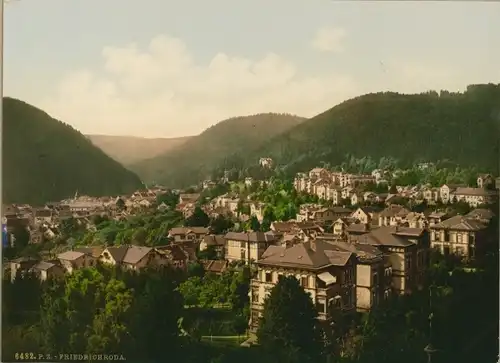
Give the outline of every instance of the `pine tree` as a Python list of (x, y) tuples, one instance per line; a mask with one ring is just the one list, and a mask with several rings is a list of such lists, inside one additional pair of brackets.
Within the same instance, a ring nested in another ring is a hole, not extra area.
[(316, 311), (310, 297), (299, 284), (295, 276), (282, 277), (272, 290), (264, 305), (263, 317), (257, 333), (259, 344), (264, 351), (284, 362), (318, 362), (323, 352), (322, 336), (318, 324)]

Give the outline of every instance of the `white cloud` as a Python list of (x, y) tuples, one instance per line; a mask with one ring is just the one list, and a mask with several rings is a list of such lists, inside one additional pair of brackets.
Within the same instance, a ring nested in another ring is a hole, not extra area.
[(302, 74), (293, 63), (273, 53), (257, 60), (217, 53), (207, 65), (198, 63), (180, 39), (162, 35), (154, 38), (146, 49), (140, 49), (135, 43), (122, 47), (107, 47), (101, 52), (104, 62), (102, 72), (79, 70), (67, 75), (57, 86), (55, 91), (36, 104), (55, 117), (71, 124), (83, 132), (88, 133), (128, 134), (140, 136), (176, 136), (196, 133), (225, 118), (262, 112), (288, 112), (308, 117), (316, 114), (349, 97), (357, 95), (355, 84), (349, 76), (333, 73), (313, 77)]
[(332, 52), (339, 53), (344, 51), (343, 42), (345, 38), (346, 34), (346, 30), (342, 28), (328, 27), (321, 27), (316, 33), (311, 43), (312, 48), (318, 51), (323, 52)]

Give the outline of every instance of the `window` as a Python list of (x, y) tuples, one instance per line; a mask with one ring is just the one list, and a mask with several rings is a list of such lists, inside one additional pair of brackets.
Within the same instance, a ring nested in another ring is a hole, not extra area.
[(252, 310), (251, 315), (251, 317), (252, 323), (257, 324), (258, 324), (259, 320), (259, 312), (254, 310)]
[(303, 288), (307, 288), (308, 286), (308, 277), (306, 276), (301, 276), (301, 278), (300, 283)]
[(318, 301), (316, 304), (316, 308), (318, 313), (324, 313), (322, 314), (326, 313), (325, 308), (325, 303), (321, 301)]
[(272, 273), (270, 272), (265, 272), (265, 282), (269, 282), (268, 283), (272, 282)]
[(252, 303), (258, 303), (259, 301), (259, 292), (258, 288), (253, 288), (252, 291)]
[(462, 243), (463, 241), (463, 237), (462, 233), (458, 232), (457, 235), (457, 242)]
[(240, 254), (240, 258), (241, 260), (245, 260), (246, 258), (246, 251), (243, 249), (241, 249)]
[(463, 256), (464, 254), (464, 248), (461, 246), (457, 246), (455, 249), (455, 253), (460, 256)]

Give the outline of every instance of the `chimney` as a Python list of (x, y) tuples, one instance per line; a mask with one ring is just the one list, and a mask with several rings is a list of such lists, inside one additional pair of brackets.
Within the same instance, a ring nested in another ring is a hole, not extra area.
[(316, 250), (316, 240), (314, 239), (307, 239), (309, 240), (310, 248), (313, 252), (316, 252), (317, 248)]

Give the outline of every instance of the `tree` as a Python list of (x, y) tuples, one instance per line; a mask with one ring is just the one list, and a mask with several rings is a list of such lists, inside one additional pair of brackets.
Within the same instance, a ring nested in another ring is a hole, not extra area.
[(244, 307), (248, 304), (248, 296), (250, 284), (251, 274), (249, 266), (244, 266), (241, 271), (233, 272), (230, 288), (230, 301), (234, 310), (238, 311), (242, 311)]
[(124, 200), (122, 198), (118, 198), (117, 202), (116, 200), (116, 205), (117, 209), (121, 211), (126, 209), (126, 206)]
[(218, 216), (210, 221), (210, 225), (209, 226), (213, 234), (222, 234), (234, 226), (234, 223), (230, 220), (226, 218), (222, 215), (218, 215)]
[(163, 203), (172, 209), (174, 209), (178, 203), (179, 201), (179, 194), (173, 192), (169, 190), (169, 191), (166, 192), (157, 196), (156, 202), (158, 206), (159, 205)]
[(189, 218), (188, 217), (185, 221), (185, 226), (192, 227), (206, 227), (210, 224), (210, 220), (207, 214), (198, 206), (196, 206), (193, 213)]
[(145, 278), (138, 281), (134, 286), (135, 298), (134, 304), (130, 311), (130, 329), (132, 340), (128, 355), (143, 361), (160, 361), (167, 350), (174, 361), (178, 361), (176, 355), (181, 347), (179, 335), (179, 322), (182, 309), (182, 297), (176, 289), (172, 276), (172, 271), (168, 269), (158, 270), (152, 269), (141, 273), (146, 274)]
[(136, 245), (144, 245), (148, 236), (148, 234), (145, 228), (143, 227), (139, 227), (134, 233), (132, 238)]
[(396, 184), (391, 184), (390, 188), (389, 189), (389, 193), (392, 194), (397, 194), (397, 191)]
[(187, 273), (189, 277), (193, 277), (196, 276), (201, 278), (204, 276), (205, 272), (203, 266), (198, 262), (189, 262), (187, 268)]
[(252, 216), (249, 221), (249, 228), (253, 231), (260, 231), (261, 227), (261, 225), (256, 216)]
[(264, 303), (264, 311), (261, 323), (257, 332), (258, 341), (264, 351), (288, 362), (317, 362), (321, 357), (323, 350), (322, 338), (317, 320), (317, 314), (310, 297), (299, 284), (298, 280), (294, 276), (280, 277), (280, 279)]

